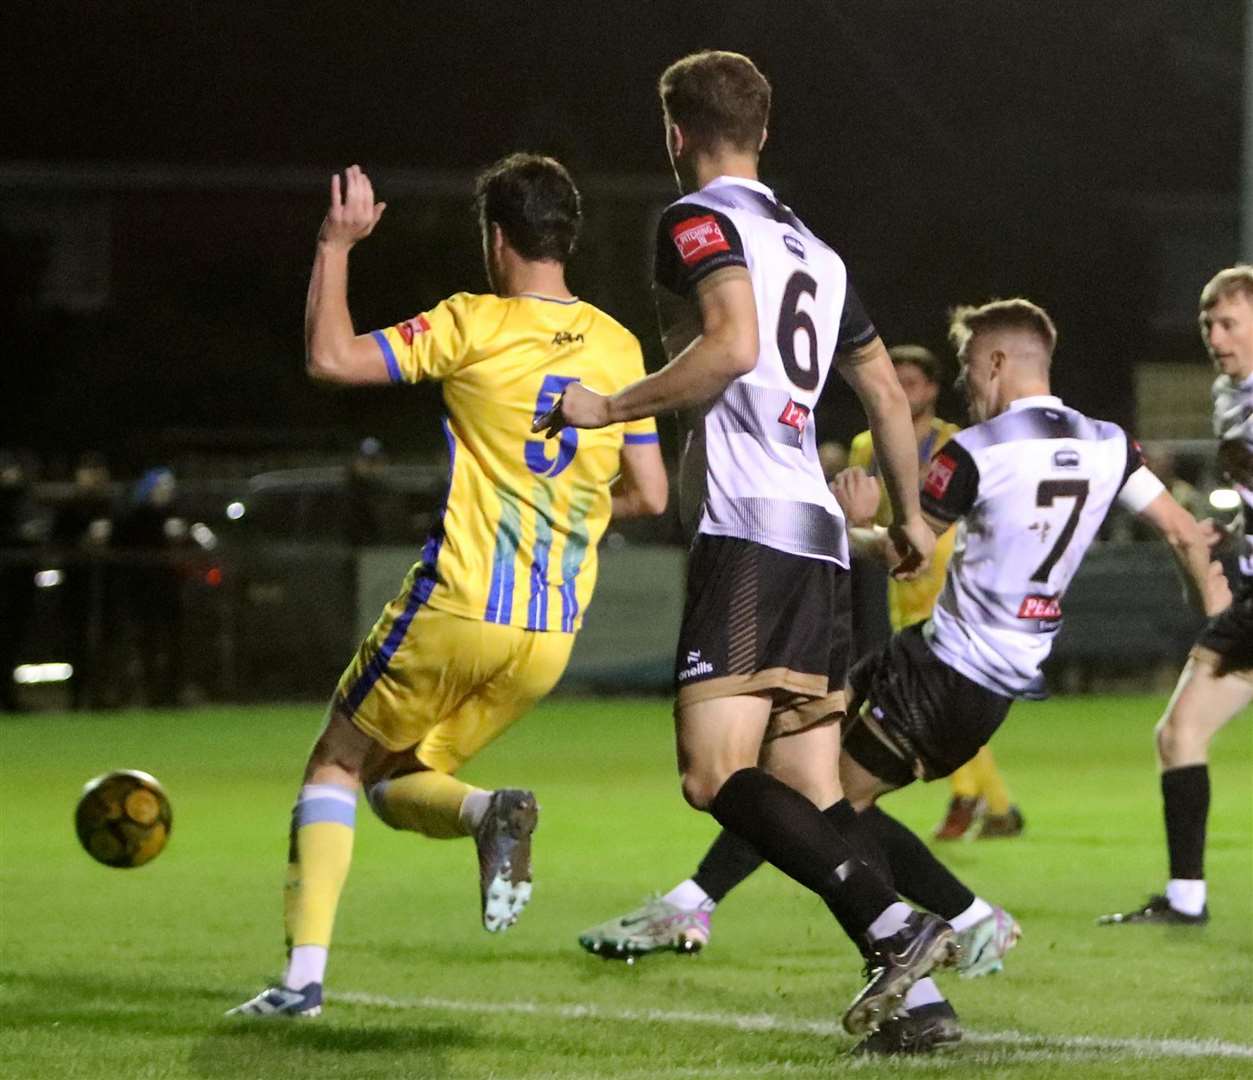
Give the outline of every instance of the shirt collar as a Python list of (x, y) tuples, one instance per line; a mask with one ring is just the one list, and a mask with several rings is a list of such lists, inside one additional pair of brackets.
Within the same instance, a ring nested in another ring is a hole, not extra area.
[(758, 180), (723, 175), (715, 178), (699, 190), (706, 191), (728, 185), (737, 185), (747, 187), (773, 198), (774, 193), (769, 187)]
[(1060, 398), (1054, 395), (1036, 395), (1016, 399), (1008, 404), (1006, 411), (1014, 411), (1031, 408), (1066, 408)]

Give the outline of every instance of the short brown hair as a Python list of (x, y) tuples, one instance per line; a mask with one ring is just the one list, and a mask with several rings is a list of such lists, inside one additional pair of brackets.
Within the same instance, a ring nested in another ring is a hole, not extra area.
[(953, 309), (950, 315), (949, 338), (958, 356), (962, 356), (972, 337), (977, 333), (1005, 329), (1026, 331), (1038, 336), (1051, 356), (1057, 344), (1057, 330), (1051, 318), (1043, 308), (1024, 298), (1015, 298), (994, 300), (979, 306), (960, 306)]
[(662, 104), (669, 121), (677, 125), (694, 145), (711, 151), (720, 143), (728, 144), (736, 149), (755, 152), (759, 149), (768, 118), (771, 98), (771, 85), (747, 56), (735, 52), (706, 50), (686, 56), (670, 65), (661, 75), (658, 86)]
[(890, 347), (888, 353), (894, 365), (910, 364), (919, 369), (928, 381), (937, 385), (940, 380), (940, 361), (932, 351), (923, 346), (915, 344), (903, 344)]
[(1220, 271), (1205, 285), (1201, 293), (1199, 306), (1202, 313), (1212, 307), (1221, 298), (1226, 298), (1238, 293), (1242, 294), (1253, 303), (1253, 265), (1245, 264), (1237, 264)]

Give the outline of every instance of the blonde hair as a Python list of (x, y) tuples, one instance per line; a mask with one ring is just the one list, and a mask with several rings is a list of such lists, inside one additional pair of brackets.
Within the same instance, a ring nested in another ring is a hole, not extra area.
[(1205, 285), (1200, 295), (1199, 309), (1202, 315), (1217, 303), (1219, 299), (1226, 298), (1238, 293), (1242, 294), (1253, 303), (1253, 265), (1245, 264), (1237, 264), (1220, 271)]
[(962, 357), (972, 337), (977, 333), (1004, 329), (1028, 331), (1039, 338), (1051, 357), (1056, 345), (1058, 336), (1055, 324), (1043, 308), (1024, 298), (996, 299), (979, 306), (958, 306), (950, 312), (949, 338), (958, 356)]

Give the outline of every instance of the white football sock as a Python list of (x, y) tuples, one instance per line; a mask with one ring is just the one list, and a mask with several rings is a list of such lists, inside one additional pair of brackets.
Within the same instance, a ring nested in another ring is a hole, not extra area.
[(302, 990), (310, 983), (323, 983), (328, 955), (327, 947), (315, 945), (301, 945), (292, 948), (283, 982), (284, 987), (296, 990)]
[(911, 1009), (944, 1001), (945, 999), (935, 983), (929, 976), (918, 981), (910, 988), (905, 997), (904, 1002), (906, 1008)]
[(683, 910), (690, 911), (698, 910), (711, 911), (716, 907), (716, 902), (693, 880), (689, 878), (677, 885), (663, 896), (664, 900)]
[(1207, 892), (1205, 880), (1170, 879), (1166, 888), (1166, 896), (1172, 908), (1185, 914), (1197, 916), (1201, 914), (1205, 906)]
[(870, 939), (876, 941), (889, 937), (904, 927), (909, 916), (913, 913), (913, 909), (906, 903), (898, 901), (892, 904), (879, 915), (869, 927), (867, 932)]
[(961, 932), (986, 918), (993, 913), (992, 905), (977, 896), (969, 907), (952, 919), (948, 920), (951, 928), (956, 932)]
[(476, 832), (487, 812), (493, 792), (478, 789), (474, 789), (465, 796), (460, 807), (458, 815), (459, 822), (466, 831), (467, 835), (473, 836)]

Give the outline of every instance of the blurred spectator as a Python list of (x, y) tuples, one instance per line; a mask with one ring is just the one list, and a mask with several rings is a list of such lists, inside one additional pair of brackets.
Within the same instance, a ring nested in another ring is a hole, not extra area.
[(1208, 516), (1211, 512), (1206, 497), (1188, 481), (1179, 475), (1176, 456), (1170, 448), (1159, 444), (1147, 444), (1143, 449), (1145, 461), (1150, 470), (1158, 476), (1174, 499), (1195, 517), (1202, 518)]
[(69, 498), (60, 503), (53, 517), (49, 538), (54, 546), (66, 548), (99, 547), (108, 543), (111, 535), (113, 512), (110, 471), (103, 456), (93, 451), (80, 455), (75, 467), (73, 491)]
[(76, 709), (98, 707), (102, 702), (103, 686), (99, 677), (105, 668), (97, 664), (100, 653), (107, 585), (105, 565), (91, 556), (108, 546), (113, 530), (113, 508), (110, 471), (105, 460), (99, 453), (89, 452), (81, 455), (76, 462), (72, 494), (55, 509), (49, 535), (50, 543), (65, 555), (63, 590), (61, 600), (62, 621), (66, 629), (66, 646), (73, 671), (71, 682), (71, 706)]
[[(1211, 516), (1213, 512), (1205, 495), (1179, 474), (1176, 455), (1170, 447), (1161, 444), (1147, 443), (1142, 448), (1145, 464), (1162, 482), (1173, 498), (1198, 520)], [(1111, 514), (1101, 538), (1120, 541), (1141, 541), (1157, 539), (1157, 533), (1145, 524), (1139, 516), (1124, 511)]]
[(383, 477), (389, 460), (380, 439), (368, 437), (361, 442), (349, 466), (347, 481), (347, 513), (345, 519), (345, 538), (353, 546), (365, 546), (378, 543), (384, 539), (385, 527), (383, 507), (388, 495), (388, 488)]
[(824, 442), (818, 446), (818, 456), (825, 478), (829, 484), (836, 476), (848, 466), (849, 456), (848, 450), (841, 443), (832, 440)]
[(138, 658), (145, 702), (150, 705), (177, 705), (182, 682), (182, 565), (176, 554), (191, 543), (187, 522), (176, 512), (177, 486), (174, 473), (166, 467), (148, 469), (133, 488), (127, 509), (118, 519), (114, 532), (114, 550), (125, 557), (119, 564), (116, 578), (118, 603)]
[(7, 453), (0, 453), (0, 710), (15, 711), (19, 708), (13, 677), (32, 610), (34, 597), (34, 567), (29, 558), (33, 543), (31, 528), (32, 516), (29, 495), (29, 482), (20, 459)]

